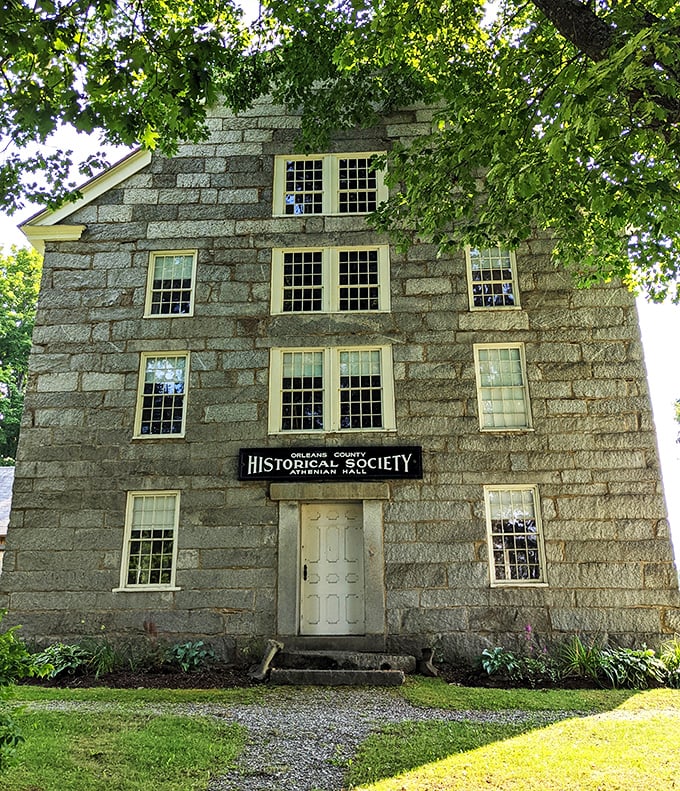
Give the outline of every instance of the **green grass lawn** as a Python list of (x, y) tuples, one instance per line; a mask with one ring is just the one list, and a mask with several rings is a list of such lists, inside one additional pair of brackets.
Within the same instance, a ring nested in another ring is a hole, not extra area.
[(536, 723), (407, 723), (387, 727), (367, 740), (348, 769), (347, 786), (365, 791), (568, 791), (657, 791), (680, 788), (680, 690), (657, 690), (643, 693), (586, 691), (481, 690), (450, 687), (439, 682), (417, 682), (405, 691), (408, 697), (422, 705), (492, 711), (516, 708), (531, 712), (540, 709), (593, 712), (587, 716), (572, 717), (544, 727)]
[[(344, 788), (368, 791), (641, 791), (680, 790), (680, 691), (664, 689), (645, 692), (589, 690), (501, 690), (456, 687), (435, 679), (414, 679), (401, 692), (417, 706), (483, 712), (491, 721), (405, 723), (387, 726), (367, 739), (349, 764)], [(206, 791), (210, 776), (228, 771), (242, 750), (246, 734), (242, 728), (208, 717), (179, 715), (172, 706), (163, 712), (162, 704), (210, 703), (228, 705), (290, 698), (292, 707), (304, 691), (266, 686), (239, 690), (169, 690), (51, 689), (25, 686), (15, 688), (12, 703), (25, 706), (17, 715), (26, 738), (10, 768), (0, 775), (1, 791)], [(546, 726), (543, 711), (565, 718)], [(52, 700), (65, 707), (57, 710), (42, 707)], [(514, 717), (513, 710), (524, 712), (521, 722)]]
[(9, 768), (0, 775), (0, 787), (5, 791), (205, 791), (211, 774), (224, 772), (234, 761), (242, 749), (246, 733), (240, 726), (225, 724), (211, 718), (158, 715), (137, 710), (67, 711), (25, 710), (17, 716), (26, 739)]

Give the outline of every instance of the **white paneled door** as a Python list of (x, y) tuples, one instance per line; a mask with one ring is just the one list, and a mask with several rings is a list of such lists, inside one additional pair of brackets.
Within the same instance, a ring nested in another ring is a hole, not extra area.
[(364, 546), (362, 504), (353, 502), (339, 503), (314, 503), (301, 506), (301, 565), (300, 630), (301, 635), (356, 635), (365, 633), (364, 572), (363, 554)]

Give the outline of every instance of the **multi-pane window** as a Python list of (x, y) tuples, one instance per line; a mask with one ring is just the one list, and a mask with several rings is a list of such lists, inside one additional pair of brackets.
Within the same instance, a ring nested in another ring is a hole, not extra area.
[(338, 213), (347, 214), (368, 213), (376, 210), (378, 205), (378, 184), (377, 173), (372, 167), (372, 157), (356, 157), (344, 157), (338, 159)]
[(281, 410), (280, 431), (324, 430), (324, 351), (292, 351), (282, 353), (281, 392)]
[(120, 588), (161, 588), (174, 586), (177, 549), (176, 537), (179, 512), (179, 492), (173, 491), (161, 492), (130, 492), (128, 496), (125, 533)]
[(519, 296), (517, 284), (515, 258), (514, 253), (499, 247), (488, 249), (467, 249), (466, 253), (468, 268), (468, 278), (470, 309), (505, 308), (519, 308)]
[(196, 257), (196, 251), (178, 251), (174, 252), (151, 253), (150, 258), (145, 311), (145, 316), (193, 316), (193, 299)]
[(186, 400), (186, 386), (189, 357), (188, 353), (175, 353), (171, 354), (142, 354), (135, 435), (141, 437), (164, 435), (183, 436), (184, 427)]
[(315, 431), (357, 431), (390, 430), (394, 428), (394, 401), (392, 377), (391, 351), (390, 347), (363, 347), (347, 349), (326, 348), (304, 349), (272, 349), (271, 365), (269, 433)]
[(536, 487), (490, 487), (485, 487), (485, 499), (492, 584), (528, 584), (545, 582), (545, 561)]
[(381, 172), (374, 167), (376, 152), (345, 154), (330, 154), (310, 156), (280, 156), (275, 158), (274, 191), (274, 215), (281, 216), (336, 214), (365, 214), (376, 210), (381, 202), (386, 199), (387, 193)]
[(388, 311), (390, 306), (388, 246), (382, 245), (373, 247), (273, 249), (272, 313)]
[(484, 430), (517, 430), (531, 428), (531, 419), (523, 344), (488, 344), (474, 346), (474, 351), (477, 385), (480, 428)]
[(323, 159), (299, 159), (285, 160), (284, 213), (288, 215), (309, 214), (323, 214)]
[(384, 427), (382, 396), (382, 372), (381, 351), (377, 349), (367, 350), (339, 351), (340, 429), (368, 429)]
[(344, 311), (372, 311), (379, 310), (380, 276), (378, 252), (377, 248), (367, 250), (339, 250), (338, 258), (339, 310)]

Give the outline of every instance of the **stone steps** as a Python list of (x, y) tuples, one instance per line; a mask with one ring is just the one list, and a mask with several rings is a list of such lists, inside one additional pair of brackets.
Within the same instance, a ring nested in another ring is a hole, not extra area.
[(276, 668), (297, 669), (308, 669), (367, 670), (400, 671), (406, 674), (414, 672), (416, 668), (416, 659), (412, 656), (375, 652), (332, 650), (284, 650), (276, 654), (273, 664)]
[(331, 650), (286, 650), (283, 644), (273, 639), (268, 641), (260, 665), (251, 669), (250, 677), (259, 681), (269, 680), (272, 684), (337, 686), (348, 685), (396, 686), (403, 684), (406, 674), (416, 671), (417, 664), (415, 656), (364, 651)]

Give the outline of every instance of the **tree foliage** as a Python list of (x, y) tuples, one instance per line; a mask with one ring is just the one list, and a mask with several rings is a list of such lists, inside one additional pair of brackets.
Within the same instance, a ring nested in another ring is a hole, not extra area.
[[(217, 98), (217, 87), (237, 64), (245, 45), (246, 33), (238, 24), (241, 13), (232, 0), (193, 0), (186, 2), (163, 0), (2, 0), (0, 11), (0, 135), (12, 144), (0, 169), (0, 193), (9, 209), (21, 207), (26, 198), (49, 203), (69, 189), (73, 153), (57, 151), (48, 155), (30, 145), (44, 142), (63, 124), (82, 132), (102, 130), (107, 143), (147, 146), (171, 154), (181, 139), (200, 139), (206, 135), (204, 124), (206, 106)], [(105, 154), (99, 153), (81, 163), (81, 174), (90, 175), (102, 166)]]
[(15, 458), (22, 412), (31, 343), (42, 264), (42, 257), (32, 249), (12, 247), (9, 255), (0, 255), (0, 463), (12, 463)]
[[(262, 0), (260, 18), (247, 30), (239, 26), (232, 0), (217, 2), (37, 2), (9, 0), (0, 24), (12, 34), (0, 77), (10, 89), (0, 107), (0, 126), (20, 142), (44, 138), (57, 119), (83, 129), (104, 128), (109, 141), (139, 142), (171, 153), (179, 138), (201, 138), (206, 104), (219, 98), (237, 111), (262, 93), (303, 112), (302, 150), (319, 148), (333, 128), (374, 122), (381, 111), (421, 100), (437, 108), (433, 131), (389, 152), (387, 164), (393, 195), (373, 221), (406, 243), (420, 236), (445, 248), (467, 243), (516, 245), (537, 228), (548, 229), (556, 236), (555, 258), (573, 271), (583, 285), (620, 276), (631, 287), (643, 287), (651, 297), (680, 299), (680, 192), (680, 4), (665, 0), (503, 0), (491, 14), (480, 0)], [(8, 193), (21, 166), (10, 163), (0, 176)]]

